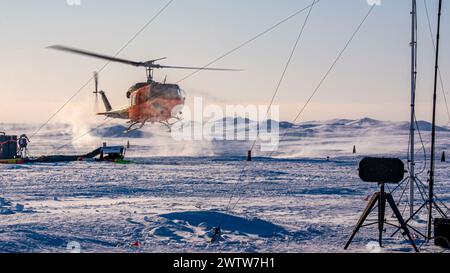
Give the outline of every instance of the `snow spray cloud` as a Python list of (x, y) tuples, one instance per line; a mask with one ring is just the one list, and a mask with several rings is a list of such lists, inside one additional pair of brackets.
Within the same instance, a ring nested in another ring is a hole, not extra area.
[(377, 5), (375, 6), (380, 6), (381, 4), (381, 0), (366, 0), (368, 5), (372, 6)]
[(260, 145), (261, 151), (268, 152), (276, 151), (279, 146), (280, 137), (279, 130), (279, 106), (273, 106), (269, 109), (267, 105), (226, 105), (224, 109), (218, 105), (212, 104), (204, 105), (202, 97), (194, 97), (193, 109), (185, 105), (182, 110), (174, 108), (174, 112), (183, 112), (183, 118), (190, 122), (178, 123), (174, 124), (171, 131), (172, 138), (177, 141), (200, 141), (205, 140), (210, 141), (221, 140), (232, 141), (252, 141)]
[(80, 6), (81, 4), (81, 0), (66, 0), (66, 4), (69, 6)]
[[(88, 133), (94, 125), (99, 123), (100, 117), (93, 115), (89, 107), (86, 107), (85, 103), (73, 103), (65, 108), (61, 113), (56, 120), (61, 123), (68, 125), (69, 131), (64, 132), (69, 134), (72, 139), (72, 145), (76, 148), (83, 148), (88, 145), (91, 146), (97, 145), (99, 140), (98, 138), (90, 134), (85, 135), (87, 131)], [(78, 137), (83, 136), (82, 139)], [(84, 110), (87, 108), (89, 110)]]

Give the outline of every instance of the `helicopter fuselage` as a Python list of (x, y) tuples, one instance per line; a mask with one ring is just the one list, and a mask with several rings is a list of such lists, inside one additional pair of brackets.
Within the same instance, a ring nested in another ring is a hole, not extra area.
[(185, 102), (185, 98), (182, 95), (179, 86), (174, 84), (167, 84), (152, 82), (137, 89), (131, 92), (130, 97), (129, 119), (133, 122), (166, 122), (171, 119), (176, 117), (179, 112), (173, 111), (178, 107), (183, 106)]
[(153, 123), (158, 122), (168, 124), (169, 120), (174, 119), (178, 119), (181, 113), (179, 109), (185, 104), (185, 98), (182, 94), (181, 90), (177, 84), (169, 84), (154, 82), (150, 83), (138, 83), (132, 86), (127, 92), (127, 98), (129, 98), (129, 105), (125, 107), (116, 109), (111, 109), (108, 99), (103, 91), (99, 92), (101, 95), (107, 111), (97, 114), (117, 119), (128, 119), (130, 124), (143, 124), (147, 122)]

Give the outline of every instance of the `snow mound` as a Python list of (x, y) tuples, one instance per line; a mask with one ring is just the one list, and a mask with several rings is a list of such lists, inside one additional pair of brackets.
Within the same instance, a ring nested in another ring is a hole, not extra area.
[(160, 215), (161, 217), (176, 223), (184, 223), (193, 226), (202, 227), (207, 230), (210, 230), (220, 225), (222, 230), (228, 233), (267, 238), (271, 238), (275, 236), (284, 235), (289, 233), (282, 227), (267, 221), (255, 218), (249, 219), (214, 211), (186, 211), (184, 212), (177, 212)]
[(24, 205), (18, 203), (14, 205), (13, 204), (13, 203), (5, 199), (0, 197), (0, 215), (7, 215), (14, 214), (17, 212), (24, 212), (25, 207), (24, 206)]

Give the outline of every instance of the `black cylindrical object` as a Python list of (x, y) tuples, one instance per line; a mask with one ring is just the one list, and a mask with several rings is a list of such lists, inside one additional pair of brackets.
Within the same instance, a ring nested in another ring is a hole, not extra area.
[(450, 219), (446, 218), (438, 218), (434, 219), (434, 230), (435, 234), (434, 235), (435, 240), (435, 245), (438, 246), (448, 249), (450, 249)]
[(359, 176), (362, 180), (366, 182), (389, 183), (399, 183), (403, 180), (405, 171), (404, 167), (404, 163), (399, 159), (395, 158), (375, 158), (367, 157), (360, 161), (359, 168)]
[(5, 135), (3, 132), (3, 135), (0, 135), (0, 159), (11, 159), (16, 157), (17, 155), (17, 136), (12, 135), (14, 136)]

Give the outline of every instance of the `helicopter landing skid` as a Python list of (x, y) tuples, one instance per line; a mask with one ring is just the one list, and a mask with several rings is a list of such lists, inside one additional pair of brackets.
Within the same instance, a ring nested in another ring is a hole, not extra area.
[(125, 134), (135, 131), (140, 129), (145, 125), (146, 121), (142, 122), (128, 122), (131, 123), (127, 129), (127, 130), (124, 131)]
[(161, 124), (167, 127), (169, 131), (170, 133), (172, 129), (172, 127), (176, 122), (175, 123), (163, 122), (158, 122)]
[(173, 118), (173, 119), (177, 120), (171, 123), (167, 121), (158, 122), (161, 124), (167, 127), (170, 133), (172, 130), (172, 126), (176, 124), (177, 123), (182, 121), (182, 118), (178, 117), (174, 117)]

